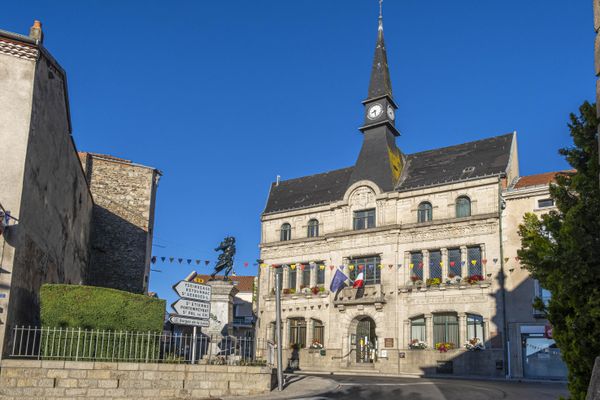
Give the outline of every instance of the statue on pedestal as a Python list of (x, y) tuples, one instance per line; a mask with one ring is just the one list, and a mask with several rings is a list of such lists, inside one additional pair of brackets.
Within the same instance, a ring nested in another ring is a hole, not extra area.
[(214, 251), (222, 251), (222, 253), (218, 256), (218, 260), (213, 273), (211, 275), (211, 279), (215, 279), (215, 275), (224, 270), (224, 280), (228, 280), (228, 276), (232, 270), (233, 266), (233, 259), (236, 251), (235, 244), (235, 238), (231, 236), (227, 236), (220, 244)]

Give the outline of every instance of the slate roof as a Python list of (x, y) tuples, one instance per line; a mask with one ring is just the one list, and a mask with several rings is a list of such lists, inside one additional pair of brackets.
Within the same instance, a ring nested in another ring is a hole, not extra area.
[(407, 162), (404, 168), (403, 175), (397, 188), (400, 191), (471, 179), (481, 177), (498, 175), (506, 172), (509, 161), (513, 133), (442, 148), (407, 155)]
[[(503, 135), (447, 147), (406, 155), (404, 168), (396, 191), (402, 191), (489, 176), (497, 176), (505, 173), (509, 163), (510, 151), (514, 133)], [(354, 167), (350, 167), (319, 174), (282, 181), (278, 185), (273, 182), (264, 212), (265, 214), (287, 210), (297, 209), (341, 200), (348, 187), (348, 182)]]

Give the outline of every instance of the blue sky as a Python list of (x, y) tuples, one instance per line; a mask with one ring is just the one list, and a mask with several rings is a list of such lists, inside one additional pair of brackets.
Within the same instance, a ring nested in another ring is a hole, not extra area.
[[(26, 34), (34, 19), (42, 20), (46, 46), (67, 71), (74, 135), (79, 150), (112, 154), (163, 170), (157, 200), (154, 255), (215, 260), (214, 248), (224, 236), (232, 234), (238, 239), (237, 274), (254, 274), (260, 236), (260, 218), (270, 183), (278, 174), (287, 179), (353, 165), (361, 145), (362, 100), (366, 97), (377, 26), (377, 0), (249, 1), (32, 1), (3, 3), (0, 28)], [(454, 1), (384, 0), (384, 28), (395, 99), (399, 105), (397, 124), (402, 133), (397, 145), (407, 153), (518, 131), (521, 175), (567, 168), (556, 149), (569, 145), (568, 114), (594, 97), (592, 4), (588, 1), (532, 0), (470, 0)], [(174, 300), (170, 286), (192, 269), (185, 264), (154, 265), (150, 285), (161, 297)]]

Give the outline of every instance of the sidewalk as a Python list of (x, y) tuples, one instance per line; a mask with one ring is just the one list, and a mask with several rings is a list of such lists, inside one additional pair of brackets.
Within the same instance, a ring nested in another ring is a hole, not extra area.
[(282, 392), (278, 391), (277, 387), (269, 393), (257, 396), (236, 396), (222, 397), (223, 400), (237, 400), (241, 399), (248, 400), (265, 400), (286, 399), (290, 399), (315, 396), (321, 393), (327, 392), (335, 389), (339, 386), (338, 383), (330, 379), (316, 376), (289, 374), (284, 374), (286, 383)]

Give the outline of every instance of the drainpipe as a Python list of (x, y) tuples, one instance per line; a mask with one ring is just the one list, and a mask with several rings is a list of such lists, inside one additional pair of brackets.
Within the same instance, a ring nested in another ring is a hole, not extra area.
[(510, 346), (506, 307), (506, 292), (505, 283), (504, 260), (503, 237), (502, 212), (506, 205), (502, 197), (502, 177), (499, 175), (498, 182), (498, 207), (499, 229), (500, 269), (499, 279), (501, 296), (503, 327), (503, 333), (504, 361), (505, 378), (509, 380), (511, 376), (510, 365)]

